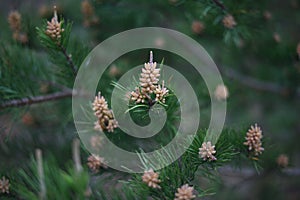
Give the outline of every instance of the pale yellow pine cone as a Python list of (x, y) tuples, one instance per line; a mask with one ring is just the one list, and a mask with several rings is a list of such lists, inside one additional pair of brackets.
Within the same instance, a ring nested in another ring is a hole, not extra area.
[(154, 92), (157, 86), (156, 85), (158, 84), (160, 73), (160, 69), (158, 69), (156, 68), (157, 64), (156, 62), (152, 63), (149, 62), (144, 64), (144, 68), (142, 70), (141, 76), (139, 80), (140, 80), (141, 90), (142, 94), (150, 94)]
[(95, 116), (97, 116), (98, 120), (95, 122), (94, 129), (97, 130), (103, 131), (106, 130), (109, 132), (114, 132), (114, 129), (118, 127), (118, 123), (115, 119), (114, 116), (113, 111), (108, 108), (108, 105), (104, 97), (100, 95), (102, 94), (99, 92), (97, 96), (96, 96), (92, 105)]
[(9, 191), (9, 186), (10, 188), (9, 180), (7, 179), (3, 176), (1, 180), (0, 178), (0, 193), (7, 193), (8, 195)]
[(204, 31), (205, 27), (203, 23), (200, 21), (196, 21), (198, 20), (192, 22), (192, 27), (191, 27), (193, 32), (196, 34), (200, 34)]
[(277, 161), (276, 159), (278, 166), (279, 166), (283, 168), (286, 168), (287, 167), (289, 163), (289, 159), (287, 155), (283, 154), (281, 154), (277, 157)]
[(191, 200), (195, 198), (196, 196), (192, 193), (194, 192), (194, 188), (190, 186), (187, 184), (184, 185), (177, 189), (177, 193), (176, 191), (174, 200)]
[(62, 29), (62, 22), (59, 22), (58, 19), (57, 14), (56, 7), (54, 7), (54, 15), (50, 22), (48, 20), (47, 23), (47, 28), (45, 32), (52, 40), (56, 40), (56, 41), (60, 39), (61, 37), (61, 33), (64, 32), (64, 29)]
[(162, 81), (162, 85), (158, 85), (156, 89), (155, 90), (155, 94), (156, 96), (155, 101), (162, 101), (160, 102), (165, 103), (165, 98), (169, 91), (168, 89), (164, 87), (164, 81)]
[(149, 170), (144, 172), (143, 176), (142, 177), (142, 181), (148, 185), (150, 187), (154, 188), (158, 188), (158, 189), (160, 188), (159, 183), (162, 181), (160, 180), (159, 179), (159, 174), (153, 171), (153, 169), (151, 169)]
[(101, 167), (103, 168), (107, 168), (107, 166), (104, 160), (105, 159), (97, 155), (91, 155), (88, 157), (88, 161), (87, 164), (91, 171), (95, 173), (98, 173)]
[(133, 90), (130, 94), (131, 98), (131, 100), (136, 101), (136, 103), (144, 103), (146, 98), (146, 96), (140, 92), (140, 90), (137, 86), (137, 89), (136, 87), (134, 92)]
[(218, 159), (213, 155), (216, 153), (215, 146), (211, 144), (211, 142), (209, 141), (207, 142), (203, 142), (201, 148), (199, 148), (199, 155), (204, 161), (208, 160), (209, 161), (213, 161)]
[(99, 91), (97, 96), (96, 96), (92, 105), (93, 105), (93, 109), (95, 116), (96, 116), (100, 119), (107, 115), (108, 113), (109, 115), (109, 110), (108, 105), (105, 99), (101, 94)]
[(233, 16), (229, 14), (225, 16), (222, 21), (224, 26), (227, 28), (231, 29), (235, 27), (237, 24)]
[(11, 11), (8, 16), (8, 22), (12, 31), (15, 32), (19, 32), (21, 29), (21, 14), (17, 11)]
[(94, 10), (92, 6), (88, 0), (84, 0), (83, 2), (82, 0), (81, 7), (81, 11), (84, 17), (87, 18), (88, 18), (94, 15)]
[(215, 98), (220, 101), (221, 100), (226, 100), (229, 96), (229, 92), (227, 87), (223, 84), (219, 84), (219, 86), (218, 84), (214, 92), (214, 94)]
[(246, 134), (246, 138), (245, 136), (246, 142), (244, 142), (244, 145), (248, 146), (248, 150), (254, 153), (255, 156), (261, 155), (264, 150), (264, 148), (262, 146), (262, 140), (261, 142), (262, 137), (263, 137), (261, 128), (256, 124), (254, 125), (256, 126), (251, 126), (251, 127)]

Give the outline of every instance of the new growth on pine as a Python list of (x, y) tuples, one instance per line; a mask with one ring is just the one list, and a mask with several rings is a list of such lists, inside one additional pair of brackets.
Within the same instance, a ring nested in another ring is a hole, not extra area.
[(104, 97), (100, 95), (102, 94), (99, 92), (95, 99), (93, 103), (93, 110), (95, 115), (98, 119), (95, 123), (94, 129), (97, 130), (103, 131), (114, 132), (114, 129), (118, 127), (118, 123), (114, 118), (114, 116), (113, 111), (108, 108), (108, 105)]
[(139, 80), (141, 84), (134, 89), (136, 90), (131, 92), (131, 100), (138, 104), (139, 103), (147, 103), (151, 106), (155, 104), (156, 102), (160, 102), (165, 103), (166, 98), (169, 92), (169, 90), (165, 87), (163, 79), (162, 84), (159, 84), (160, 70), (161, 69), (157, 68), (157, 63), (153, 61), (153, 53), (154, 52), (150, 51), (150, 57), (149, 62), (144, 64), (144, 69), (143, 67), (140, 76)]
[[(184, 1), (172, 0), (159, 3), (141, 0), (140, 5), (133, 1), (99, 1), (84, 0), (53, 6), (42, 2), (35, 15), (24, 12), (26, 7), (14, 5), (14, 9), (6, 13), (5, 26), (1, 34), (0, 61), (0, 110), (4, 112), (0, 117), (1, 143), (0, 156), (3, 160), (0, 172), (0, 199), (114, 199), (118, 200), (147, 199), (182, 200), (201, 199), (211, 195), (218, 197), (223, 170), (247, 167), (254, 177), (265, 178), (257, 174), (266, 173), (269, 182), (272, 173), (278, 173), (276, 177), (293, 174), (294, 163), (289, 150), (283, 151), (279, 148), (273, 148), (272, 136), (268, 135), (271, 129), (277, 129), (282, 121), (276, 109), (267, 109), (276, 104), (281, 104), (280, 110), (291, 108), (283, 124), (297, 124), (297, 120), (291, 118), (297, 115), (299, 93), (300, 51), (300, 40), (289, 30), (282, 30), (282, 27), (294, 27), (299, 5), (296, 1), (292, 1), (290, 14), (297, 13), (288, 19), (293, 23), (281, 27), (278, 13), (264, 5), (246, 1), (237, 3), (217, 0), (197, 1)], [(81, 145), (76, 132), (71, 109), (71, 98), (77, 98), (78, 93), (72, 87), (82, 64), (88, 53), (99, 42), (118, 32), (134, 27), (155, 26), (170, 26), (208, 47), (211, 55), (216, 61), (224, 82), (214, 85), (213, 91), (206, 91), (205, 83), (188, 70), (181, 66), (191, 83), (199, 101), (199, 105), (204, 114), (204, 123), (210, 119), (206, 115), (212, 102), (223, 104), (227, 102), (229, 119), (217, 142), (206, 138), (208, 131), (205, 123), (199, 125), (193, 138), (186, 137), (176, 145), (186, 147), (186, 152), (170, 164), (169, 159), (176, 157), (175, 151), (167, 151), (165, 147), (176, 135), (181, 111), (179, 106), (181, 99), (173, 97), (173, 91), (169, 80), (163, 80), (162, 65), (154, 59), (154, 54), (164, 58), (164, 62), (171, 66), (179, 61), (171, 57), (169, 53), (159, 50), (168, 43), (162, 38), (151, 38), (159, 49), (153, 49), (149, 53), (149, 60), (144, 63), (135, 86), (126, 91), (126, 99), (129, 103), (128, 108), (132, 121), (147, 125), (150, 108), (158, 104), (162, 105), (167, 114), (167, 120), (161, 132), (149, 139), (149, 143), (143, 138), (133, 138), (122, 129), (118, 111), (109, 102), (110, 96), (116, 87), (116, 81), (125, 73), (131, 69), (136, 57), (121, 58), (113, 62), (100, 79), (94, 99), (86, 99), (87, 107), (83, 107), (87, 118), (89, 128)], [(137, 154), (142, 164), (139, 168), (141, 173), (122, 173), (110, 167), (110, 160), (105, 155), (106, 139), (115, 144), (121, 144), (122, 148)], [(149, 149), (155, 154), (155, 159), (147, 155)], [(258, 124), (250, 122), (255, 114)], [(247, 111), (245, 100), (252, 103)], [(154, 148), (161, 148), (166, 152), (160, 153)], [(263, 109), (271, 113), (266, 118)], [(159, 160), (161, 168), (156, 165), (155, 161)], [(272, 94), (272, 102), (266, 94)], [(246, 123), (248, 129), (241, 128)], [(90, 147), (94, 153), (86, 151)]]

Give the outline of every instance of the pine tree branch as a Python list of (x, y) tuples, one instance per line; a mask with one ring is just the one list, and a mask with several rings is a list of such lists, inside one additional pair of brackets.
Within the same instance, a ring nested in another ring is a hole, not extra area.
[(25, 97), (27, 98), (9, 100), (0, 104), (0, 110), (11, 107), (17, 107), (34, 104), (39, 103), (56, 100), (65, 98), (72, 97), (73, 91), (71, 90), (67, 90), (63, 91), (57, 92), (50, 94), (32, 97)]
[(223, 10), (223, 11), (226, 10), (226, 9), (223, 3), (222, 3), (218, 0), (212, 0), (215, 4)]
[[(288, 94), (289, 90), (288, 88), (277, 84), (272, 82), (269, 82), (258, 80), (252, 77), (243, 75), (236, 71), (232, 69), (229, 69), (221, 68), (221, 70), (225, 76), (240, 83), (245, 86), (255, 89), (259, 91), (265, 92), (269, 92), (277, 94), (284, 95)], [(300, 97), (300, 90), (299, 88), (296, 92), (296, 96), (299, 97)]]
[(77, 72), (76, 67), (72, 59), (71, 55), (68, 54), (66, 50), (63, 46), (59, 45), (59, 47), (61, 50), (61, 51), (64, 55), (67, 60), (67, 61), (73, 72), (74, 76), (76, 76)]

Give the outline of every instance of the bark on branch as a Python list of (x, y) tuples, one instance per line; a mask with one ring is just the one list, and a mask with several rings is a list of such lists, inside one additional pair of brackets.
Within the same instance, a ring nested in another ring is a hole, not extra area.
[(227, 10), (226, 9), (223, 3), (222, 3), (218, 0), (212, 0), (215, 4), (223, 10)]
[(71, 90), (67, 90), (65, 91), (57, 92), (50, 94), (38, 96), (32, 97), (28, 97), (20, 99), (16, 99), (5, 101), (7, 102), (0, 103), (0, 110), (10, 107), (16, 107), (28, 105), (45, 102), (50, 101), (57, 100), (69, 97), (72, 97), (73, 91)]
[(77, 73), (76, 67), (72, 59), (71, 55), (68, 54), (66, 50), (63, 46), (59, 45), (60, 48), (62, 53), (63, 53), (67, 61), (71, 68), (74, 75), (75, 77)]

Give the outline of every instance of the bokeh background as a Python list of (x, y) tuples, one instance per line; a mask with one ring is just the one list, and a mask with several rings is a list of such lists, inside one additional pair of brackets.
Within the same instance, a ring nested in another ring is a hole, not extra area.
[[(55, 65), (50, 61), (46, 51), (39, 42), (35, 27), (40, 27), (44, 19), (50, 20), (53, 15), (53, 4), (57, 6), (58, 14), (73, 23), (69, 50), (76, 62), (80, 63), (91, 49), (102, 41), (115, 34), (132, 28), (153, 26), (170, 28), (182, 32), (199, 42), (208, 52), (219, 68), (229, 92), (226, 127), (233, 129), (247, 128), (251, 124), (258, 123), (262, 128), (267, 145), (262, 158), (262, 170), (259, 175), (255, 170), (241, 167), (238, 171), (236, 166), (226, 166), (220, 170), (221, 181), (217, 183), (218, 193), (206, 199), (300, 199), (300, 144), (300, 123), (299, 119), (300, 107), (300, 34), (300, 1), (294, 0), (267, 0), (256, 2), (244, 0), (238, 2), (226, 0), (220, 1), (224, 8), (213, 1), (171, 0), (106, 0), (88, 1), (88, 4), (78, 0), (50, 1), (37, 1), (33, 0), (21, 1), (13, 0), (7, 1), (1, 0), (0, 5), (0, 50), (1, 68), (8, 63), (17, 67), (15, 78), (9, 80), (0, 74), (0, 101), (6, 101), (8, 88), (18, 88), (18, 94), (12, 89), (9, 98), (48, 94), (57, 90), (49, 81), (54, 81), (72, 88), (72, 81), (58, 73)], [(0, 175), (17, 174), (19, 170), (26, 167), (36, 148), (42, 149), (44, 154), (55, 158), (61, 167), (72, 158), (71, 142), (76, 135), (71, 112), (71, 97), (18, 108), (0, 109)], [(195, 85), (195, 89), (202, 100), (201, 111), (204, 129), (210, 117), (209, 98), (204, 84), (198, 84), (199, 77), (179, 58), (167, 52), (154, 50), (155, 58), (158, 62), (162, 60), (169, 66), (175, 66)], [(106, 81), (102, 82), (105, 93), (110, 93), (113, 86), (106, 83), (110, 80), (116, 80), (131, 67), (142, 64), (148, 60), (148, 49), (136, 52), (132, 52), (119, 58), (107, 71)], [(27, 37), (16, 40), (8, 22), (9, 13), (17, 9), (22, 15), (22, 33)], [(234, 28), (226, 28), (221, 20), (228, 14), (232, 14), (237, 24)], [(278, 166), (278, 157), (281, 153), (288, 157), (288, 164), (283, 168)], [(127, 176), (119, 173), (114, 179)], [(115, 187), (109, 184), (105, 187)], [(199, 175), (199, 182), (203, 183)]]

